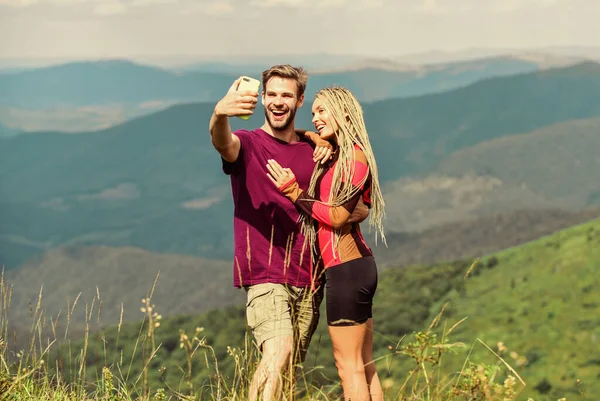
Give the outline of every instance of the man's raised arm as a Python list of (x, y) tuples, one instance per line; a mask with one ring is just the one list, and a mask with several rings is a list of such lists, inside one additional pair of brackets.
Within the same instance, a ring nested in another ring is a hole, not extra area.
[(238, 157), (240, 149), (240, 142), (238, 137), (232, 133), (231, 127), (229, 121), (230, 116), (252, 115), (258, 99), (258, 93), (250, 91), (236, 92), (240, 79), (238, 78), (229, 89), (227, 93), (215, 106), (209, 125), (209, 129), (213, 146), (220, 153), (224, 160), (230, 162), (234, 162)]

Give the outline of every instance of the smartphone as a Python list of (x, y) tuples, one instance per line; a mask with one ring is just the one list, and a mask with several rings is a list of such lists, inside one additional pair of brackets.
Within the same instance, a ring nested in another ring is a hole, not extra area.
[[(260, 81), (256, 79), (246, 76), (242, 76), (241, 79), (240, 83), (238, 85), (237, 91), (245, 91), (247, 90), (252, 91), (259, 92), (260, 85)], [(249, 119), (251, 115), (244, 115), (240, 116), (237, 117), (247, 120)]]

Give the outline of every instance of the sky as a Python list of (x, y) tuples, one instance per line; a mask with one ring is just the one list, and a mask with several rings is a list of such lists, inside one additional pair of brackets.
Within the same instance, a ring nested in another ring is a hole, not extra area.
[(162, 57), (204, 58), (251, 57), (273, 54), (344, 54), (392, 58), (403, 55), (431, 51), (454, 51), (471, 48), (506, 48), (527, 49), (554, 46), (600, 46), (600, 0), (594, 0), (36, 0), (0, 0), (0, 59), (46, 58), (71, 59)]

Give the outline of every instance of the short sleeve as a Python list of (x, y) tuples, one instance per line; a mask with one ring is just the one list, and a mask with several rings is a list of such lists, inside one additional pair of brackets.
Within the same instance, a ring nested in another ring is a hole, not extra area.
[(244, 130), (238, 130), (232, 133), (239, 138), (240, 142), (240, 149), (238, 157), (234, 162), (229, 162), (221, 157), (222, 165), (223, 172), (227, 175), (235, 175), (239, 173), (241, 169), (245, 166), (245, 162), (247, 155), (251, 153), (252, 147), (251, 132)]

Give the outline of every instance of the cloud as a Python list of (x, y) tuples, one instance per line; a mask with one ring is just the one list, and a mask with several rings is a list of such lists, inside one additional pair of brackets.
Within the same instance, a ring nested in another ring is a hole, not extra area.
[(206, 209), (215, 204), (219, 203), (223, 200), (223, 196), (212, 196), (210, 197), (195, 199), (185, 202), (181, 204), (182, 208), (190, 210), (201, 210)]
[(563, 3), (563, 0), (488, 0), (488, 9), (495, 13), (499, 13), (514, 12), (519, 10), (534, 9), (541, 9), (554, 7), (560, 4), (558, 3)]
[(437, 0), (422, 0), (419, 5), (415, 9), (415, 11), (420, 13), (427, 14), (441, 14), (445, 13), (449, 10), (441, 5)]
[(127, 13), (127, 6), (123, 2), (116, 0), (107, 0), (109, 1), (104, 1), (99, 4), (94, 8), (94, 12), (96, 15), (105, 16), (123, 14)]
[(303, 1), (305, 0), (251, 0), (250, 5), (258, 7), (268, 8), (277, 7), (296, 7), (309, 6), (311, 2), (309, 0)]
[(399, 10), (405, 9), (420, 14), (428, 15), (432, 16), (446, 14), (462, 14), (466, 12), (472, 12), (476, 15), (481, 12), (486, 13), (505, 13), (523, 10), (546, 9), (554, 7), (565, 2), (564, 0), (482, 0), (475, 2), (471, 0), (419, 0), (416, 5), (407, 5), (400, 6)]
[(45, 6), (51, 6), (60, 7), (78, 5), (86, 6), (93, 14), (101, 16), (124, 14), (128, 11), (128, 5), (132, 5), (140, 2), (145, 3), (160, 1), (165, 1), (163, 0), (129, 0), (127, 4), (124, 0), (0, 0), (0, 6), (6, 6), (14, 8), (39, 8)]
[(130, 3), (133, 6), (149, 6), (153, 5), (170, 4), (175, 3), (178, 1), (176, 0), (131, 0)]
[(220, 15), (232, 13), (234, 10), (234, 6), (230, 2), (222, 1), (215, 1), (203, 6), (204, 13), (212, 15)]
[(26, 7), (38, 3), (38, 0), (0, 0), (0, 6), (15, 7), (13, 8)]
[[(597, 18), (600, 2), (586, 0), (283, 0), (0, 0), (0, 51), (4, 58), (61, 59), (110, 57), (128, 58), (161, 57), (171, 63), (176, 58), (205, 59), (263, 55), (275, 58), (279, 54), (301, 55), (328, 53), (394, 59), (398, 56), (433, 51), (455, 52), (466, 49), (471, 57), (474, 48), (503, 49), (535, 49), (553, 46), (582, 46), (597, 47)], [(266, 23), (273, 32), (303, 32), (285, 39), (278, 48), (258, 27)], [(210, 38), (199, 45), (199, 38)], [(72, 35), (85, 30), (86, 35)], [(61, 46), (47, 46), (51, 42)], [(10, 40), (17, 36), (21, 41)], [(240, 37), (245, 45), (240, 46)]]
[(35, 6), (57, 6), (55, 7), (80, 5), (85, 7), (95, 15), (106, 16), (124, 14), (134, 8), (170, 4), (180, 1), (178, 0), (0, 0), (0, 6), (5, 6), (15, 8), (25, 8)]
[(208, 2), (204, 1), (205, 2), (188, 2), (184, 4), (181, 8), (180, 13), (185, 15), (204, 14), (215, 16), (225, 15), (233, 13), (236, 9), (236, 8), (231, 1), (223, 0), (216, 0)]
[(98, 193), (92, 194), (88, 194), (82, 195), (77, 198), (80, 200), (121, 200), (132, 199), (136, 198), (140, 196), (139, 192), (135, 184), (122, 183), (115, 187), (106, 189)]
[(70, 209), (69, 205), (65, 203), (63, 198), (57, 197), (59, 198), (53, 198), (47, 201), (41, 203), (40, 207), (50, 209), (59, 212), (67, 211)]
[(68, 5), (90, 3), (99, 3), (104, 0), (40, 0), (0, 0), (0, 6), (5, 6), (18, 8), (21, 7), (25, 7), (37, 5)]
[(286, 8), (311, 9), (343, 9), (351, 11), (356, 10), (361, 10), (367, 8), (376, 8), (383, 5), (383, 0), (372, 0), (368, 1), (360, 0), (251, 0), (249, 4), (252, 6), (259, 8)]

